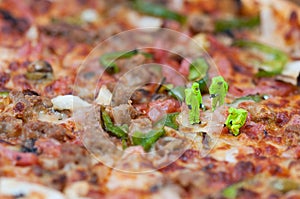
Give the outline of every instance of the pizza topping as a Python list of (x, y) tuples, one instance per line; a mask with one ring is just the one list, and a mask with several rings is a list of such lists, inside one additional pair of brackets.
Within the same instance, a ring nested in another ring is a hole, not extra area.
[(251, 116), (252, 121), (257, 122), (266, 121), (270, 122), (275, 121), (276, 115), (269, 107), (262, 104), (250, 102), (242, 102), (244, 103), (240, 104), (240, 107), (242, 107), (249, 111), (249, 112)]
[(278, 49), (268, 46), (264, 44), (252, 41), (246, 40), (238, 40), (234, 42), (234, 46), (251, 49), (255, 51), (259, 51), (257, 53), (263, 54), (264, 56), (261, 61), (257, 60), (253, 60), (254, 64), (259, 70), (259, 71), (256, 75), (259, 77), (267, 77), (276, 75), (281, 74), (281, 73), (285, 66), (288, 60), (288, 56), (285, 53)]
[[(23, 90), (23, 94), (25, 95), (34, 96), (39, 96), (39, 94), (35, 91), (27, 89), (25, 90)], [(51, 107), (52, 106), (51, 101), (49, 105), (48, 103), (48, 107)]]
[(22, 132), (22, 124), (23, 126), (22, 120), (18, 119), (14, 117), (10, 116), (1, 115), (0, 118), (0, 138), (3, 138), (12, 139), (20, 136)]
[[(292, 133), (298, 135), (300, 127), (300, 116), (298, 115), (292, 115), (294, 116), (290, 116), (292, 117), (287, 119), (290, 119), (287, 124), (285, 128), (285, 132), (288, 133)], [(287, 122), (286, 120), (285, 123)]]
[(82, 12), (80, 18), (81, 16), (81, 20), (89, 23), (97, 22), (99, 20), (99, 16), (96, 10), (92, 9), (87, 9)]
[(283, 193), (284, 193), (288, 192), (292, 190), (296, 190), (300, 188), (299, 183), (298, 183), (294, 181), (289, 179), (279, 178), (277, 179), (272, 182), (271, 183), (273, 188)]
[(55, 110), (74, 110), (80, 108), (92, 106), (89, 103), (81, 99), (80, 97), (71, 95), (65, 95), (63, 96), (58, 96), (52, 99), (51, 101)]
[(290, 84), (277, 80), (273, 78), (260, 78), (255, 83), (255, 87), (253, 88), (244, 88), (246, 89), (236, 91), (232, 89), (239, 89), (237, 88), (233, 88), (237, 86), (232, 86), (228, 89), (230, 90), (232, 88), (231, 92), (233, 93), (234, 91), (235, 96), (243, 96), (247, 95), (264, 94), (270, 96), (268, 97), (275, 96), (288, 96), (296, 90), (296, 87)]
[(190, 64), (189, 73), (188, 79), (193, 81), (198, 80), (200, 80), (204, 78), (207, 74), (209, 67), (205, 59), (203, 58), (199, 58), (195, 60)]
[(33, 165), (38, 163), (38, 159), (36, 155), (32, 153), (26, 153), (20, 152), (10, 149), (7, 148), (1, 144), (0, 147), (0, 156), (4, 158), (2, 159), (7, 159), (12, 162), (12, 164), (16, 165), (23, 166)]
[(62, 168), (66, 167), (67, 168), (71, 166), (72, 165), (81, 165), (81, 167), (87, 167), (91, 162), (91, 160), (86, 149), (76, 145), (69, 143), (63, 143), (60, 147), (59, 145), (57, 151), (54, 149), (54, 153), (55, 152), (60, 152), (60, 155), (58, 161), (59, 167)]
[(37, 148), (35, 146), (36, 139), (26, 139), (22, 145), (21, 148), (21, 152), (30, 153), (38, 154), (37, 153)]
[(55, 139), (59, 141), (65, 141), (67, 137), (67, 134), (66, 129), (59, 125), (52, 124), (47, 122), (35, 121), (30, 121), (23, 126), (23, 136), (27, 139), (36, 139), (42, 137), (54, 138)]
[(128, 139), (128, 135), (127, 134), (121, 127), (117, 126), (114, 125), (108, 113), (104, 110), (103, 112), (102, 110), (102, 117), (104, 126), (106, 131), (111, 133), (112, 135), (117, 137), (121, 139), (126, 141)]
[(4, 73), (0, 72), (0, 89), (3, 89), (6, 83), (8, 83), (8, 82), (10, 79), (10, 74), (6, 73)]
[(258, 16), (253, 16), (255, 17), (247, 18), (241, 18), (225, 19), (220, 19), (215, 21), (215, 31), (219, 32), (223, 32), (229, 30), (235, 29), (252, 28), (259, 26), (260, 22), (260, 17)]
[(228, 199), (232, 199), (236, 198), (237, 194), (237, 187), (233, 185), (230, 186), (224, 189), (222, 193), (223, 197), (227, 198)]
[[(58, 23), (54, 23), (45, 25), (40, 28), (41, 32), (45, 34), (46, 35), (58, 37), (62, 37), (72, 42), (80, 43), (82, 42), (91, 43), (99, 36), (93, 31), (87, 32), (82, 28), (73, 24), (64, 23), (59, 21)], [(50, 45), (54, 45), (56, 44), (52, 44)], [(57, 52), (61, 52), (63, 51), (59, 51)]]
[[(163, 100), (161, 99), (154, 101), (150, 102), (148, 105), (149, 109), (147, 110), (149, 111), (153, 108), (155, 107), (161, 111), (162, 112), (168, 113), (179, 112), (180, 110), (180, 103), (176, 100), (172, 98), (171, 98)], [(148, 115), (150, 116), (149, 113)]]
[(298, 85), (299, 87), (298, 80), (299, 76), (300, 78), (300, 61), (293, 61), (295, 62), (291, 62), (287, 63), (281, 74), (282, 75), (277, 76), (276, 78), (285, 82), (286, 82), (290, 83), (294, 85)]
[(189, 16), (188, 23), (189, 26), (192, 32), (195, 33), (208, 32), (210, 33), (214, 31), (214, 22), (212, 18), (206, 15), (192, 14), (194, 15)]
[(36, 61), (32, 63), (28, 66), (27, 72), (28, 71), (26, 74), (26, 78), (30, 80), (38, 80), (42, 79), (51, 78), (53, 74), (53, 70), (51, 65), (48, 62), (44, 61)]
[(9, 91), (0, 91), (0, 97), (7, 97), (9, 95)]
[(111, 74), (118, 73), (120, 70), (115, 61), (119, 59), (125, 59), (133, 57), (135, 55), (139, 54), (139, 53), (145, 56), (146, 57), (152, 57), (152, 55), (148, 53), (142, 52), (138, 51), (140, 50), (135, 49), (135, 50), (124, 52), (114, 52), (105, 54), (101, 56), (99, 60), (103, 67), (105, 67), (107, 72)]
[(141, 15), (138, 13), (134, 11), (128, 11), (127, 15), (128, 21), (130, 21), (133, 26), (139, 28), (145, 28), (149, 27), (154, 28), (158, 28), (162, 26), (163, 22), (163, 20), (159, 18), (151, 16), (147, 16)]
[(149, 118), (145, 117), (141, 117), (143, 118), (139, 118), (131, 120), (131, 123), (129, 127), (129, 131), (131, 135), (138, 131), (139, 132), (141, 132), (145, 134), (150, 131), (151, 131), (152, 127), (152, 122)]
[(164, 122), (164, 125), (172, 128), (176, 130), (178, 130), (179, 126), (177, 121), (176, 120), (176, 119), (179, 114), (178, 112), (175, 113), (167, 114), (167, 116)]
[(183, 102), (185, 97), (185, 92), (184, 94), (185, 87), (183, 86), (179, 86), (169, 89), (169, 92), (168, 93), (172, 96), (176, 98), (178, 100), (182, 102)]
[(114, 62), (118, 59), (130, 58), (131, 57), (138, 54), (138, 50), (131, 50), (133, 51), (123, 52), (114, 52), (105, 54), (101, 56), (99, 60), (103, 67), (105, 67), (107, 71), (108, 72), (112, 74), (114, 73), (118, 73), (120, 70), (116, 63)]
[(268, 95), (257, 94), (255, 95), (249, 95), (242, 97), (237, 98), (230, 104), (235, 107), (236, 107), (240, 104), (244, 102), (251, 101), (255, 102), (257, 103), (263, 101), (261, 100), (265, 100), (269, 98)]
[[(178, 129), (178, 124), (176, 120), (176, 116), (180, 113), (175, 113), (167, 114), (166, 117), (161, 119), (160, 121), (156, 122), (154, 126), (158, 127), (159, 129), (150, 130), (153, 128), (151, 121), (147, 118), (141, 119), (131, 120), (131, 118), (126, 122), (122, 121), (118, 121), (119, 114), (117, 117), (113, 112), (115, 121), (115, 123), (117, 119), (119, 126), (115, 125), (112, 121), (107, 111), (102, 111), (102, 117), (105, 130), (115, 136), (121, 139), (124, 149), (124, 144), (128, 144), (128, 141), (132, 142), (129, 144), (135, 145), (139, 145), (143, 147), (145, 151), (149, 151), (152, 146), (159, 138), (165, 134), (164, 126), (168, 126), (175, 129)], [(126, 127), (126, 123), (130, 123), (129, 129), (128, 127)], [(128, 140), (128, 130), (131, 139)], [(122, 106), (126, 105), (120, 105), (118, 109)], [(117, 107), (112, 108), (116, 109)], [(119, 125), (124, 124), (121, 126)], [(128, 109), (125, 110), (128, 111)]]
[(118, 106), (112, 108), (112, 113), (115, 125), (121, 125), (125, 124), (130, 125), (131, 119), (136, 117), (138, 114), (137, 112), (131, 105), (127, 104), (122, 104)]
[(135, 132), (132, 137), (132, 141), (134, 145), (141, 145), (143, 147), (145, 151), (149, 151), (149, 150), (156, 141), (165, 134), (165, 133), (164, 129), (162, 129), (154, 130), (156, 129), (152, 130), (146, 134), (139, 132)]
[(53, 81), (45, 87), (44, 92), (45, 95), (51, 97), (55, 97), (59, 95), (68, 95), (72, 94), (72, 88), (71, 88), (74, 83), (74, 78), (73, 80), (72, 76), (68, 76), (64, 77), (57, 79)]
[(139, 0), (134, 0), (133, 3), (133, 7), (138, 11), (144, 14), (150, 15), (166, 19), (169, 19), (177, 21), (180, 23), (184, 23), (186, 20), (186, 16), (179, 14), (164, 7), (152, 3)]
[(95, 100), (96, 103), (102, 105), (110, 105), (112, 98), (112, 94), (109, 89), (108, 89), (106, 85), (104, 85), (100, 88), (97, 98)]

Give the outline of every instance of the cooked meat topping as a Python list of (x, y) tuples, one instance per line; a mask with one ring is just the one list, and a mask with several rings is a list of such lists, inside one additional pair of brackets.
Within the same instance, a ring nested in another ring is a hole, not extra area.
[(35, 121), (30, 121), (25, 124), (22, 131), (22, 136), (26, 139), (36, 139), (42, 137), (54, 138), (55, 139), (59, 141), (65, 141), (67, 138), (66, 129), (59, 125), (57, 125), (51, 124), (47, 122)]

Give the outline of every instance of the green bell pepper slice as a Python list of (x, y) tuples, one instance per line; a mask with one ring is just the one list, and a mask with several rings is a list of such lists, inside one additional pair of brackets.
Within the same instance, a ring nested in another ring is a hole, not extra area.
[(255, 75), (258, 77), (271, 77), (280, 74), (283, 70), (285, 66), (289, 59), (288, 55), (282, 51), (278, 49), (272, 47), (255, 41), (245, 40), (238, 40), (233, 43), (234, 46), (255, 50), (265, 55), (265, 60), (264, 60), (260, 63), (256, 64), (256, 65), (259, 69), (258, 73)]
[(186, 22), (186, 16), (170, 10), (162, 6), (145, 1), (141, 0), (134, 0), (133, 3), (133, 8), (137, 10), (139, 12), (144, 14), (162, 18), (174, 20), (182, 24)]
[(127, 134), (123, 129), (119, 127), (114, 125), (109, 115), (106, 111), (102, 111), (102, 117), (104, 125), (105, 130), (110, 133), (114, 136), (123, 140), (127, 140), (128, 139), (128, 135)]
[(163, 128), (156, 130), (152, 130), (146, 134), (139, 132), (135, 132), (132, 137), (132, 141), (134, 145), (139, 145), (143, 147), (145, 151), (149, 151), (153, 144), (161, 137), (165, 134), (165, 132)]

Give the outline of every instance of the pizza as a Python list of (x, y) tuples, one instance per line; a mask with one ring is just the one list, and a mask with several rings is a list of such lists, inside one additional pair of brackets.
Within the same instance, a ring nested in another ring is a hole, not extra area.
[(21, 198), (55, 199), (74, 198), (225, 198), (300, 198), (300, 10), (298, 1), (276, 0), (157, 0), (150, 1), (134, 0), (127, 1), (57, 0), (0, 0), (0, 198), (6, 199)]

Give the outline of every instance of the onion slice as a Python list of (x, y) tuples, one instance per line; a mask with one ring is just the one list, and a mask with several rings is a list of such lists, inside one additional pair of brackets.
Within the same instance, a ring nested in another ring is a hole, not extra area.
[(31, 198), (37, 193), (45, 199), (65, 199), (64, 195), (57, 191), (41, 185), (30, 182), (21, 181), (21, 180), (14, 178), (7, 178), (3, 177), (5, 178), (0, 178), (0, 192), (1, 194), (10, 196), (23, 195), (27, 198)]

